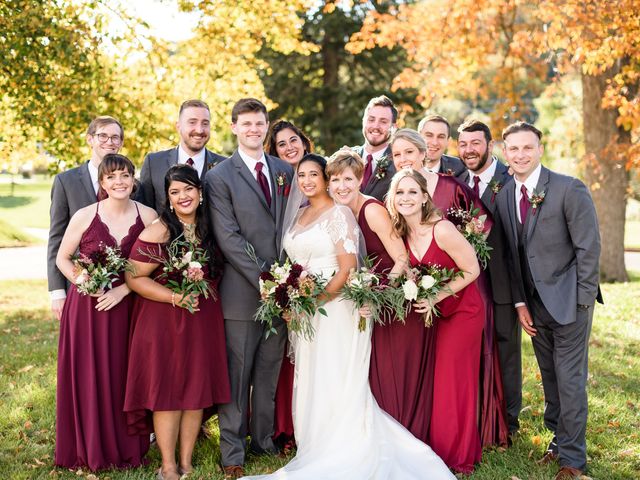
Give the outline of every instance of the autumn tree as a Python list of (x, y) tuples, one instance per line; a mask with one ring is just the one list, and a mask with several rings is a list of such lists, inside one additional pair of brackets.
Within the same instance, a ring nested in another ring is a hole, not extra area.
[(636, 146), (631, 143), (632, 131), (637, 130), (640, 120), (640, 107), (637, 95), (640, 55), (640, 6), (638, 0), (611, 2), (592, 0), (539, 0), (530, 2), (473, 0), (448, 1), (432, 0), (412, 5), (403, 5), (386, 15), (371, 12), (360, 32), (354, 35), (349, 46), (355, 52), (375, 46), (402, 45), (414, 63), (395, 79), (396, 86), (414, 85), (421, 89), (421, 102), (427, 106), (436, 97), (463, 96), (481, 105), (483, 98), (493, 97), (503, 99), (490, 113), (493, 128), (497, 134), (504, 124), (523, 118), (535, 119), (536, 112), (525, 99), (538, 96), (546, 83), (573, 69), (578, 69), (582, 79), (583, 99), (582, 120), (586, 155), (582, 164), (583, 176), (591, 189), (599, 216), (602, 241), (601, 274), (604, 280), (626, 280), (623, 249), (625, 211), (629, 169), (637, 164)]

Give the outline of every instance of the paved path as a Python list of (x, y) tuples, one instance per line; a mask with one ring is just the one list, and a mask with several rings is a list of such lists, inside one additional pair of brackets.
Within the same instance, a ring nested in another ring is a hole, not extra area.
[[(25, 279), (46, 279), (46, 245), (37, 245), (39, 246), (14, 248), (0, 248), (0, 280)], [(625, 252), (626, 268), (640, 273), (640, 252)]]

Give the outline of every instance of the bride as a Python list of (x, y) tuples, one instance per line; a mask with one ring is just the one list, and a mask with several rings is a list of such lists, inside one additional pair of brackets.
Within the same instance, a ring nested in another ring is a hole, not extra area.
[[(284, 230), (283, 245), (290, 259), (329, 279), (324, 307), (327, 316), (318, 313), (312, 320), (316, 332), (310, 341), (290, 333), (291, 347), (295, 364), (293, 404), (293, 419), (298, 450), (295, 459), (271, 475), (243, 478), (273, 480), (314, 480), (323, 479), (346, 480), (426, 480), (455, 479), (440, 458), (426, 445), (418, 440), (391, 417), (379, 408), (371, 392), (368, 381), (371, 329), (361, 332), (358, 327), (359, 315), (352, 302), (343, 299), (338, 295), (352, 268), (356, 267), (361, 242), (356, 220), (348, 207), (336, 205), (327, 192), (328, 181), (325, 173), (326, 161), (322, 156), (307, 154), (300, 162), (297, 169), (297, 186), (309, 203), (297, 212), (290, 226)], [(292, 195), (289, 202), (298, 205)]]

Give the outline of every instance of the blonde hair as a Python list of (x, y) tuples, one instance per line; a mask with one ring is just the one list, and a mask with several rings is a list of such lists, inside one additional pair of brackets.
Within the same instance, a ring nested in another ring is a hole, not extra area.
[(328, 160), (326, 172), (329, 177), (343, 173), (347, 168), (351, 168), (351, 169), (358, 180), (362, 179), (364, 172), (364, 162), (360, 156), (352, 149), (347, 147), (343, 147), (332, 155)]
[(396, 191), (400, 182), (405, 178), (412, 178), (418, 185), (423, 194), (427, 194), (425, 202), (422, 204), (420, 224), (429, 224), (435, 222), (430, 220), (433, 216), (442, 217), (442, 213), (435, 205), (427, 189), (427, 182), (424, 176), (419, 172), (409, 168), (405, 168), (394, 175), (391, 181), (386, 200), (386, 205), (391, 217), (394, 232), (402, 238), (406, 237), (409, 231), (408, 225), (405, 219), (397, 210), (395, 206)]

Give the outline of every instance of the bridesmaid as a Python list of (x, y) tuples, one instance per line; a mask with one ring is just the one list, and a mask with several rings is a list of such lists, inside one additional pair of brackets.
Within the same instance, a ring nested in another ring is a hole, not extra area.
[(278, 120), (271, 125), (265, 144), (265, 150), (268, 154), (279, 158), (287, 162), (295, 168), (304, 155), (313, 151), (313, 146), (309, 138), (296, 126), (292, 123), (285, 120)]
[[(436, 265), (461, 271), (464, 275), (449, 282), (450, 292), (441, 291), (437, 297), (440, 316), (435, 321), (437, 332), (437, 342), (433, 388), (433, 404), (429, 436), (432, 449), (439, 455), (448, 466), (458, 472), (470, 473), (481, 458), (481, 445), (476, 419), (482, 331), (484, 324), (484, 305), (475, 281), (480, 271), (474, 249), (464, 238), (452, 223), (442, 218), (428, 194), (425, 178), (415, 170), (405, 169), (393, 176), (387, 200), (396, 233), (404, 238), (411, 266), (424, 265)], [(413, 305), (415, 313), (421, 314), (430, 310), (427, 301), (419, 301)]]
[[(480, 397), (481, 406), (479, 422), (482, 446), (507, 444), (508, 432), (505, 403), (494, 327), (492, 294), (486, 274), (481, 270), (478, 286), (485, 306), (485, 327), (483, 331), (483, 343), (480, 379), (482, 386)], [(480, 209), (479, 215), (486, 214), (485, 231), (487, 235), (493, 224), (490, 213), (485, 209), (481, 200), (467, 185), (448, 175), (433, 173), (423, 168), (427, 146), (418, 132), (410, 129), (402, 129), (397, 131), (391, 141), (392, 154), (396, 170), (409, 167), (421, 172), (427, 181), (428, 190), (436, 207), (445, 214), (450, 208), (467, 210), (472, 206)]]
[[(200, 179), (196, 170), (186, 165), (176, 165), (169, 169), (165, 177), (166, 205), (159, 219), (144, 230), (134, 245), (130, 257), (135, 272), (126, 274), (127, 285), (138, 294), (132, 317), (129, 365), (124, 409), (127, 413), (130, 430), (147, 433), (154, 429), (162, 458), (162, 466), (158, 472), (157, 479), (175, 480), (193, 471), (192, 454), (203, 418), (203, 409), (230, 401), (230, 395), (223, 316), (215, 289), (220, 271), (219, 260), (204, 208)], [(204, 267), (205, 275), (214, 290), (214, 296), (207, 299), (190, 294), (175, 294), (160, 281), (155, 280), (163, 268), (156, 259), (149, 258), (166, 256), (166, 246), (182, 235), (187, 240), (207, 250), (212, 258)], [(179, 438), (180, 442), (178, 465), (175, 458), (175, 448)], [(197, 310), (192, 314), (186, 309), (190, 302)]]
[[(294, 366), (288, 355), (289, 345), (287, 341), (278, 381), (275, 398), (274, 433), (273, 438), (274, 442), (284, 454), (289, 454), (295, 446), (295, 442), (292, 412)], [(265, 144), (265, 150), (268, 154), (279, 158), (287, 162), (295, 169), (303, 156), (313, 151), (313, 145), (309, 138), (294, 124), (285, 120), (278, 120), (271, 125)]]
[[(412, 312), (404, 324), (393, 318), (385, 318), (385, 325), (374, 324), (372, 338), (372, 348), (369, 379), (372, 391), (380, 407), (392, 416), (417, 438), (426, 443), (428, 439), (429, 423), (432, 404), (432, 382), (435, 357), (434, 352), (434, 328), (425, 328), (420, 314)], [(350, 207), (357, 219), (365, 240), (368, 257), (374, 257), (375, 270), (395, 276), (403, 272), (407, 265), (407, 252), (401, 237), (394, 232), (390, 216), (383, 204), (374, 198), (361, 194), (360, 187), (364, 171), (364, 162), (352, 149), (342, 149), (331, 157), (327, 166), (330, 193), (336, 202)]]
[(60, 245), (56, 261), (57, 266), (71, 284), (61, 317), (58, 358), (55, 464), (68, 468), (87, 467), (91, 470), (140, 466), (149, 446), (149, 436), (129, 435), (123, 410), (127, 363), (127, 350), (132, 298), (130, 290), (121, 278), (115, 281), (111, 290), (88, 296), (80, 294), (74, 284), (77, 278), (71, 258), (79, 248), (80, 253), (88, 256), (102, 250), (102, 246), (119, 247), (123, 257), (127, 258), (135, 240), (142, 230), (156, 218), (155, 211), (130, 199), (134, 184), (134, 166), (128, 158), (117, 154), (107, 154), (98, 168), (98, 179), (103, 200), (78, 210), (71, 220)]

